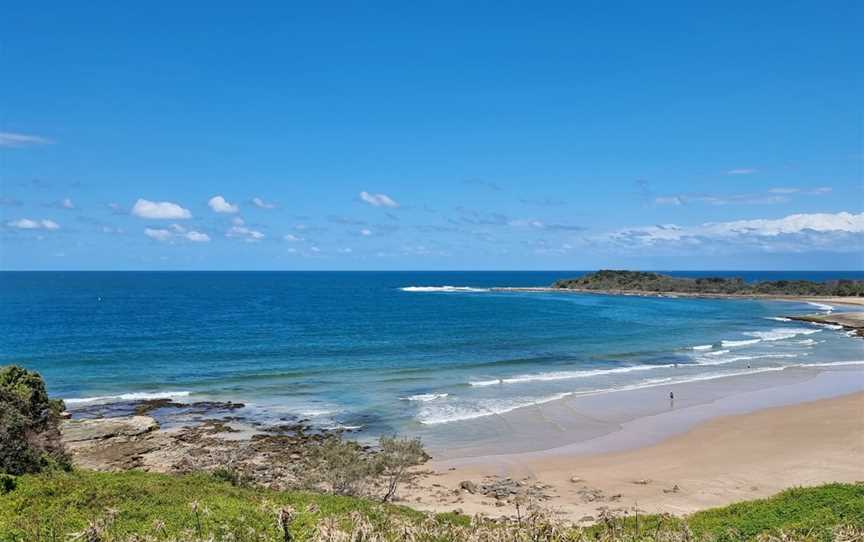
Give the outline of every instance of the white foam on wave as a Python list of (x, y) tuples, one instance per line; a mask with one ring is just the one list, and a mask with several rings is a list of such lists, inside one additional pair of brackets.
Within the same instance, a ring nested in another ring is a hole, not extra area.
[(834, 330), (839, 330), (844, 329), (843, 326), (835, 324), (816, 322), (807, 322), (811, 325), (827, 329)]
[(485, 288), (481, 288), (461, 286), (409, 286), (400, 288), (401, 291), (408, 292), (487, 292), (491, 289)]
[(520, 408), (538, 405), (565, 398), (573, 394), (572, 392), (565, 392), (537, 398), (519, 398), (483, 401), (470, 405), (447, 405), (423, 408), (417, 415), (417, 420), (421, 423), (427, 425), (434, 425), (468, 420), (507, 413)]
[(765, 341), (774, 341), (783, 340), (795, 337), (799, 335), (809, 335), (820, 332), (820, 329), (805, 328), (801, 327), (794, 328), (777, 328), (767, 331), (761, 331), (745, 332), (744, 335), (757, 338), (757, 339)]
[(700, 365), (721, 365), (733, 363), (740, 361), (747, 361), (759, 359), (780, 358), (797, 358), (800, 354), (789, 353), (787, 354), (773, 354), (753, 355), (749, 356), (745, 355), (719, 359), (700, 359), (696, 361)]
[(303, 410), (296, 413), (301, 416), (312, 417), (320, 417), (327, 416), (338, 413), (340, 410), (321, 408), (307, 408)]
[(834, 307), (830, 305), (822, 303), (814, 302), (808, 302), (809, 305), (816, 307), (821, 310), (825, 312), (832, 312), (834, 309)]
[(802, 340), (796, 341), (797, 344), (799, 344), (807, 346), (811, 346), (815, 345), (819, 342), (813, 339), (804, 339)]
[(417, 420), (424, 425), (435, 425), (468, 420), (503, 414), (522, 408), (539, 405), (570, 397), (578, 397), (637, 390), (667, 385), (680, 384), (770, 372), (783, 371), (787, 366), (766, 367), (729, 372), (715, 373), (675, 379), (670, 377), (648, 379), (632, 384), (611, 388), (603, 388), (577, 392), (564, 392), (537, 398), (518, 398), (502, 400), (490, 400), (469, 404), (458, 405), (452, 404), (434, 407), (430, 406), (425, 408), (418, 413)]
[(720, 342), (723, 347), (733, 347), (744, 346), (754, 344), (761, 342), (761, 339), (750, 339), (746, 340), (724, 340)]
[(503, 384), (516, 384), (539, 381), (552, 381), (585, 378), (595, 376), (601, 376), (639, 371), (643, 371), (674, 367), (674, 364), (666, 364), (662, 365), (641, 365), (622, 367), (611, 369), (603, 369), (576, 371), (565, 371), (520, 375), (507, 378), (496, 379), (480, 381), (472, 381), (468, 383), (474, 387), (482, 387)]
[(406, 397), (400, 398), (403, 400), (421, 402), (426, 402), (438, 400), (443, 399), (450, 395), (447, 393), (429, 393), (427, 394), (418, 394)]
[(709, 350), (713, 348), (713, 345), (709, 344), (707, 345), (702, 345), (692, 346), (691, 349), (696, 351)]
[(323, 429), (333, 431), (352, 431), (359, 430), (365, 427), (364, 425), (352, 425), (336, 424), (332, 425), (323, 427)]
[(710, 356), (717, 356), (726, 354), (730, 352), (730, 350), (723, 349), (725, 350), (720, 350), (711, 352), (707, 352), (703, 355)]
[(765, 319), (782, 322), (791, 322), (793, 321), (789, 318), (783, 317), (765, 317)]
[(99, 403), (107, 403), (129, 401), (137, 401), (161, 399), (171, 399), (187, 397), (192, 393), (188, 391), (167, 391), (165, 392), (136, 392), (114, 395), (64, 399), (64, 402), (68, 405)]

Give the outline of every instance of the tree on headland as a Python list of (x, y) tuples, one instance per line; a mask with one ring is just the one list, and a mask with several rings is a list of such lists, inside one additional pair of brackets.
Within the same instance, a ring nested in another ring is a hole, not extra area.
[(864, 280), (836, 280), (821, 282), (802, 280), (788, 280), (764, 281), (748, 283), (739, 277), (675, 277), (658, 273), (620, 270), (600, 270), (577, 278), (559, 280), (552, 285), (553, 288), (564, 289), (627, 292), (671, 293), (721, 295), (771, 295), (794, 296), (864, 296)]
[(64, 405), (61, 400), (49, 399), (43, 378), (37, 373), (13, 365), (0, 368), (0, 473), (15, 475), (38, 472), (51, 467), (68, 468), (70, 463), (61, 440), (59, 425)]

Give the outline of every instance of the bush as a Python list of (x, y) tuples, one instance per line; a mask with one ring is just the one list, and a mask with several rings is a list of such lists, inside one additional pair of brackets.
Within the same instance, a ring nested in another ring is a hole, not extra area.
[(379, 441), (379, 449), (374, 451), (365, 449), (355, 442), (334, 438), (328, 439), (319, 446), (312, 458), (312, 462), (305, 465), (304, 484), (311, 488), (323, 487), (329, 492), (336, 495), (377, 497), (383, 502), (390, 502), (395, 496), (399, 485), (411, 477), (410, 468), (426, 461), (429, 457), (424, 450), (420, 439), (412, 439), (395, 436), (383, 436)]
[(369, 454), (364, 452), (360, 445), (351, 441), (346, 441), (339, 438), (330, 438), (320, 445), (313, 456), (314, 464), (306, 466), (307, 470), (305, 478), (309, 486), (323, 485), (327, 491), (334, 495), (358, 496), (366, 493), (369, 484), (378, 473), (378, 467)]
[(59, 427), (60, 415), (64, 408), (63, 401), (49, 399), (42, 377), (37, 373), (28, 371), (18, 366), (8, 366), (0, 369), (0, 473), (15, 475), (38, 472), (47, 468), (57, 467), (68, 469), (70, 464), (61, 440)]
[(382, 498), (382, 502), (388, 502), (394, 498), (399, 485), (409, 478), (410, 468), (428, 460), (429, 456), (425, 451), (419, 438), (414, 439), (383, 436), (380, 440), (380, 451), (376, 458), (379, 472), (385, 487), (385, 492)]

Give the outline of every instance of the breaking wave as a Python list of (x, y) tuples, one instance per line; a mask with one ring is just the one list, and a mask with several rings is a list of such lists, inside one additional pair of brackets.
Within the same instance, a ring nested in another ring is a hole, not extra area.
[(479, 288), (463, 286), (409, 286), (400, 288), (401, 291), (408, 292), (488, 292), (491, 290), (487, 288)]
[(99, 403), (105, 403), (129, 401), (139, 401), (161, 399), (171, 399), (187, 397), (192, 393), (188, 391), (167, 391), (165, 392), (134, 392), (115, 395), (98, 396), (90, 397), (64, 399), (64, 402), (68, 405)]
[(426, 402), (438, 400), (443, 399), (450, 395), (447, 393), (429, 393), (427, 394), (418, 394), (406, 397), (400, 398), (403, 400), (421, 402)]
[(609, 369), (603, 369), (576, 371), (563, 371), (520, 375), (512, 377), (468, 382), (472, 387), (479, 387), (492, 386), (502, 384), (517, 384), (529, 382), (566, 380), (632, 372), (674, 367), (674, 364), (664, 364), (662, 365), (639, 365)]

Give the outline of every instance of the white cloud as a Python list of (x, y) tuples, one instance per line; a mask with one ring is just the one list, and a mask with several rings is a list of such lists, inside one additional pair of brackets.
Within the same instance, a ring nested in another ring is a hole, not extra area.
[(34, 219), (23, 218), (7, 222), (7, 226), (12, 228), (28, 230), (44, 229), (45, 230), (56, 230), (61, 228), (58, 223), (48, 219)]
[(207, 234), (196, 231), (190, 231), (185, 234), (186, 239), (192, 242), (209, 242), (211, 239)]
[(145, 228), (144, 232), (148, 237), (161, 242), (174, 242), (180, 240), (185, 240), (198, 243), (203, 242), (208, 242), (212, 239), (207, 234), (194, 230), (188, 230), (184, 227), (178, 224), (172, 224), (167, 228)]
[(750, 245), (766, 250), (776, 250), (798, 251), (816, 247), (823, 250), (848, 251), (859, 250), (864, 237), (864, 213), (829, 213), (796, 214), (777, 219), (756, 219), (705, 223), (693, 226), (681, 226), (670, 224), (622, 229), (603, 236), (603, 240), (631, 246), (661, 246), (665, 245), (682, 247), (697, 245), (715, 246), (719, 244)]
[(175, 234), (171, 230), (165, 229), (161, 229), (145, 228), (144, 232), (146, 236), (158, 241), (165, 242), (171, 240)]
[(353, 252), (353, 249), (349, 247), (345, 247), (347, 248), (342, 248), (338, 249), (338, 252), (344, 254), (349, 254)]
[(141, 218), (152, 219), (188, 219), (192, 217), (191, 212), (176, 203), (170, 202), (156, 202), (143, 199), (138, 199), (131, 210), (132, 214)]
[(218, 195), (211, 198), (208, 202), (208, 206), (216, 213), (237, 213), (239, 209), (238, 205), (229, 203), (222, 195)]
[(284, 240), (290, 242), (302, 242), (304, 238), (288, 233), (290, 234), (285, 234), (283, 237)]
[(266, 236), (261, 232), (244, 226), (242, 220), (241, 220), (239, 225), (235, 223), (226, 233), (226, 237), (242, 239), (248, 242), (257, 242), (263, 240)]
[(60, 203), (61, 206), (66, 209), (73, 209), (76, 207), (71, 199), (67, 197), (63, 199)]
[(727, 175), (741, 175), (754, 174), (759, 170), (752, 168), (738, 168), (727, 171)]
[(372, 235), (372, 231), (368, 229), (365, 228), (360, 230), (360, 234), (363, 236), (370, 236)]
[(256, 207), (264, 209), (272, 209), (277, 206), (273, 203), (266, 202), (266, 201), (259, 197), (254, 197), (250, 200)]
[(0, 147), (12, 148), (16, 148), (39, 145), (52, 144), (54, 141), (38, 136), (6, 132), (0, 132)]
[(385, 194), (372, 194), (363, 190), (360, 194), (361, 200), (376, 207), (383, 207), (396, 208), (400, 205), (394, 200)]

